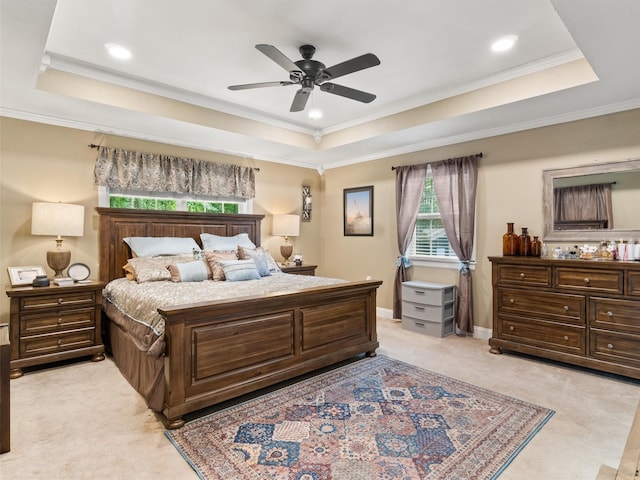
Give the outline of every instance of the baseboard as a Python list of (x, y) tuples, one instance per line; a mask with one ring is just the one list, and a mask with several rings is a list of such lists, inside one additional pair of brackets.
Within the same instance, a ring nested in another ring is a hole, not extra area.
[[(474, 331), (473, 338), (476, 338), (488, 340), (492, 335), (492, 329), (484, 327), (474, 327)], [(376, 312), (377, 316), (383, 318), (393, 320), (400, 322), (400, 319), (394, 319), (392, 310), (387, 308), (377, 307)]]

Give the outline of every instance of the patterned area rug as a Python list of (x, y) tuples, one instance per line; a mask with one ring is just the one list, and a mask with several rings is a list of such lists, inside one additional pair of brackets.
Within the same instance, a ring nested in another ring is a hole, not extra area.
[(551, 410), (496, 393), (383, 356), (360, 360), (187, 423), (182, 429), (165, 432), (167, 436), (203, 480), (269, 479), (274, 480), (332, 480), (495, 479), (553, 414)]

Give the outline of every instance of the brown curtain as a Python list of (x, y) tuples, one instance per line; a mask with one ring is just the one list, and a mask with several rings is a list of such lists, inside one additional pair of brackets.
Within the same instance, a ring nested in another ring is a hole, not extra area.
[(393, 318), (401, 319), (402, 311), (402, 301), (401, 294), (402, 282), (408, 280), (407, 268), (409, 267), (409, 260), (405, 255), (412, 238), (420, 206), (420, 202), (423, 192), (427, 168), (427, 164), (396, 167), (396, 206), (397, 228), (397, 240), (399, 252), (393, 290)]
[(221, 164), (201, 160), (102, 147), (100, 147), (94, 171), (94, 177), (96, 185), (140, 191), (188, 193), (199, 195), (206, 195), (230, 198), (255, 198), (255, 168)]
[(480, 155), (449, 159), (430, 164), (440, 212), (447, 237), (460, 262), (459, 269), (460, 273), (457, 294), (458, 299), (457, 304), (456, 322), (459, 330), (466, 333), (472, 334), (474, 329), (471, 272), (469, 266), (473, 249), (475, 210), (477, 179), (477, 161)]
[(558, 188), (554, 188), (554, 222), (577, 221), (606, 221), (608, 230), (613, 228), (613, 216), (611, 194), (611, 184), (607, 183), (603, 184), (596, 184)]

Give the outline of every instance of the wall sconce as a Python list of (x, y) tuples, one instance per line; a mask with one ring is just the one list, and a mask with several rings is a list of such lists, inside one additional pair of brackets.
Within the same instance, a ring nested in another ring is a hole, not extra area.
[(284, 214), (279, 215), (273, 215), (272, 235), (276, 235), (283, 236), (285, 242), (280, 247), (280, 252), (284, 259), (284, 264), (287, 264), (293, 252), (293, 246), (288, 242), (288, 237), (293, 236), (299, 236), (299, 227), (300, 215)]
[(312, 201), (312, 197), (311, 193), (310, 186), (304, 185), (302, 187), (302, 221), (309, 222), (311, 219)]
[(83, 236), (84, 222), (84, 206), (59, 203), (36, 202), (32, 204), (32, 224), (31, 231), (32, 235), (48, 235), (57, 236), (56, 241), (56, 249), (48, 251), (46, 256), (48, 265), (55, 273), (56, 278), (64, 277), (63, 270), (69, 266), (71, 255), (69, 250), (62, 248), (62, 236)]

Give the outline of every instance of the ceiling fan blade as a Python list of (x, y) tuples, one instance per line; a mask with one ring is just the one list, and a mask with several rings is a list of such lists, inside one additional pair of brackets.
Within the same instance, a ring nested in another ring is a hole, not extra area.
[(369, 103), (373, 101), (376, 97), (376, 95), (359, 90), (354, 89), (340, 85), (331, 83), (325, 83), (320, 86), (321, 91), (330, 93), (348, 98), (354, 100), (365, 103)]
[(365, 54), (335, 65), (325, 69), (325, 73), (328, 73), (332, 79), (358, 71), (375, 66), (380, 64), (380, 61), (376, 55), (369, 53)]
[(294, 71), (300, 71), (300, 69), (297, 65), (274, 46), (266, 44), (259, 44), (254, 47), (279, 65), (283, 68), (290, 73)]
[(234, 85), (228, 87), (228, 89), (233, 90), (239, 90), (259, 88), (268, 87), (281, 86), (285, 86), (292, 85), (294, 82), (286, 81), (275, 81), (273, 82), (265, 82), (248, 84)]
[(311, 92), (303, 89), (299, 89), (294, 97), (293, 101), (290, 108), (290, 112), (298, 112), (304, 110), (308, 100)]

